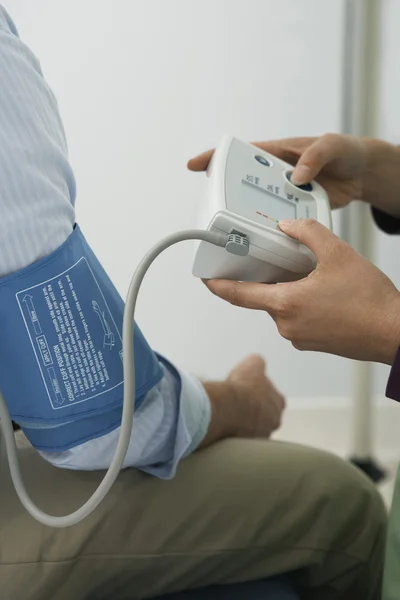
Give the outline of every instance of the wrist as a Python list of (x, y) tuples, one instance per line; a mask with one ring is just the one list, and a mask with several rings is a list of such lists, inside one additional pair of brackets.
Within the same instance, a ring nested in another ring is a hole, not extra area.
[(365, 170), (362, 186), (362, 200), (368, 203), (372, 206), (396, 218), (400, 218), (400, 204), (398, 192), (400, 185), (400, 148), (390, 143), (381, 140), (369, 138), (363, 138), (366, 159)]
[(397, 292), (397, 296), (393, 298), (382, 313), (382, 318), (377, 320), (377, 323), (379, 330), (374, 338), (377, 342), (377, 361), (387, 365), (392, 366), (400, 346), (400, 293)]
[(231, 430), (230, 437), (242, 437), (247, 429), (247, 423), (249, 419), (249, 413), (251, 412), (248, 390), (246, 391), (245, 387), (238, 382), (229, 380), (229, 378), (224, 382), (230, 391), (230, 397), (232, 400), (230, 408), (232, 415), (232, 419), (230, 424)]
[(211, 418), (208, 430), (206, 435), (199, 447), (203, 448), (219, 440), (238, 436), (242, 419), (243, 419), (241, 398), (235, 384), (228, 380), (219, 382), (203, 382), (203, 386), (209, 398), (211, 410)]

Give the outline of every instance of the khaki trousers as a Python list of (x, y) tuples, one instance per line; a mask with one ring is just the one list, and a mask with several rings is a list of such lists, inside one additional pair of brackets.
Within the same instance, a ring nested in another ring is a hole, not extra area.
[[(23, 509), (13, 490), (3, 452), (0, 457), (0, 600), (132, 600), (210, 585), (263, 579), (279, 574), (288, 574), (307, 599), (379, 600), (380, 596), (386, 532), (386, 512), (379, 495), (366, 477), (349, 464), (331, 455), (306, 447), (271, 441), (227, 440), (193, 455), (182, 463), (174, 481), (161, 481), (134, 470), (124, 470), (107, 498), (91, 517), (73, 528), (52, 530), (36, 523)], [(44, 510), (59, 515), (75, 510), (92, 492), (104, 474), (57, 470), (46, 463), (29, 447), (21, 450), (24, 476), (31, 495)]]

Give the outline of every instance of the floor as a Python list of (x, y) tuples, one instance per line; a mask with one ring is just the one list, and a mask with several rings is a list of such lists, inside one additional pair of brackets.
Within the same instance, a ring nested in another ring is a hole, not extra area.
[(397, 464), (393, 463), (392, 464), (384, 465), (384, 467), (388, 469), (388, 475), (386, 479), (381, 483), (378, 486), (388, 508), (390, 508), (391, 503), (394, 489), (395, 479), (397, 468)]

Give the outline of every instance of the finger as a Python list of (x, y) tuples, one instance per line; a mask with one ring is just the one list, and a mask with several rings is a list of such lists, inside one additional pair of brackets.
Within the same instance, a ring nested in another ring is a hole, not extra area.
[[(286, 139), (254, 142), (251, 144), (293, 165), (296, 165), (302, 150), (306, 146), (311, 144), (314, 138), (290, 138)], [(196, 171), (202, 171), (206, 170), (215, 150), (213, 149), (205, 152), (189, 160), (188, 165), (189, 170)]]
[(306, 147), (311, 145), (316, 138), (287, 138), (285, 139), (264, 141), (258, 142), (254, 142), (253, 145), (294, 166), (297, 164), (300, 156)]
[(256, 310), (264, 310), (273, 314), (279, 306), (279, 295), (278, 286), (258, 283), (247, 282), (245, 283), (227, 280), (208, 280), (204, 282), (212, 293), (233, 305)]
[(201, 154), (190, 160), (187, 165), (188, 169), (192, 171), (198, 172), (206, 170), (213, 155), (215, 149), (212, 149)]
[(263, 356), (258, 354), (252, 354), (248, 356), (241, 363), (243, 367), (247, 367), (252, 369), (256, 368), (263, 373), (267, 372), (266, 371), (266, 362)]
[(319, 138), (305, 150), (299, 159), (295, 169), (292, 175), (292, 182), (297, 185), (305, 184), (315, 178), (325, 166), (340, 156), (343, 145), (343, 140), (340, 135), (332, 134), (328, 134)]
[(300, 219), (296, 220), (284, 220), (279, 222), (279, 228), (286, 234), (308, 247), (315, 255), (319, 261), (323, 260), (327, 253), (331, 251), (333, 244), (341, 243), (338, 237), (320, 223), (312, 219)]

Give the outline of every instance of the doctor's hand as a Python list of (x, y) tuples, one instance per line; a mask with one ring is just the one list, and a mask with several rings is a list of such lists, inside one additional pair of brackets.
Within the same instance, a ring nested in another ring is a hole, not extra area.
[[(329, 197), (332, 208), (344, 207), (353, 200), (362, 200), (396, 217), (400, 215), (400, 202), (398, 192), (400, 185), (400, 149), (392, 144), (378, 140), (338, 134), (327, 134), (319, 137), (299, 137), (254, 143), (254, 145), (274, 155), (295, 167), (292, 177), (292, 182), (301, 185), (314, 179), (323, 186)], [(193, 171), (202, 171), (206, 169), (213, 154), (213, 149), (189, 161), (188, 168)]]
[[(255, 143), (256, 146), (296, 167), (292, 176), (293, 183), (304, 184), (315, 178), (323, 186), (329, 197), (333, 208), (346, 206), (352, 199), (362, 199), (368, 155), (367, 146), (361, 138), (350, 136), (329, 134), (319, 137), (302, 137), (260, 142)], [(189, 161), (188, 168), (194, 171), (201, 171), (206, 169), (214, 151), (209, 151)]]
[(209, 280), (204, 282), (214, 294), (234, 305), (268, 312), (275, 321), (281, 335), (292, 342), (296, 349), (324, 352), (355, 359), (392, 364), (400, 343), (400, 294), (391, 281), (377, 268), (319, 223), (312, 220), (281, 221), (280, 227), (283, 232), (309, 247), (317, 258), (317, 267), (309, 276), (299, 281), (274, 285), (217, 280)]

